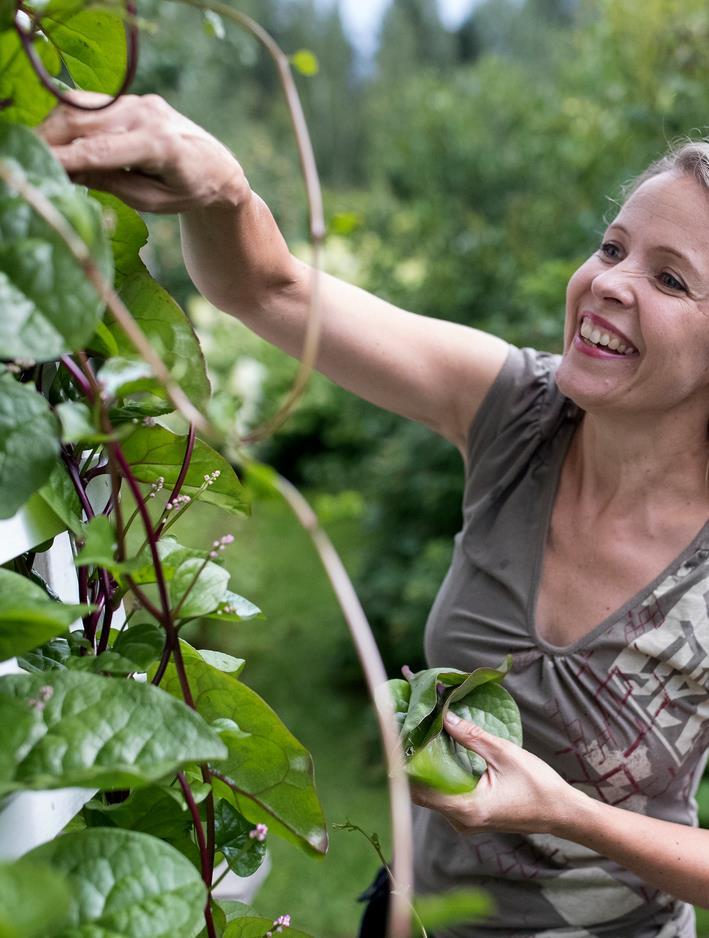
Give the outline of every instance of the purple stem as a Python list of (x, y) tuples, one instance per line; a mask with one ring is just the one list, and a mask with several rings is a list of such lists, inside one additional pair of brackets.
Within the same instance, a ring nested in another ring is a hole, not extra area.
[[(190, 424), (189, 427), (185, 452), (181, 468), (174, 486), (169, 497), (168, 502), (173, 502), (180, 493), (188, 472), (195, 441), (196, 430), (194, 424)], [(156, 536), (159, 537), (168, 519), (164, 518), (157, 527)]]
[(70, 356), (64, 355), (60, 359), (65, 368), (68, 370), (73, 380), (89, 400), (93, 402), (95, 395), (93, 387), (82, 371)]
[[(125, 7), (128, 17), (126, 24), (127, 40), (127, 55), (125, 75), (119, 90), (106, 102), (96, 105), (80, 104), (56, 86), (34, 47), (33, 35), (34, 29), (28, 33), (21, 27), (16, 16), (13, 24), (26, 54), (41, 84), (59, 101), (77, 110), (88, 111), (102, 110), (110, 106), (122, 95), (126, 92), (133, 81), (137, 70), (138, 54), (138, 30), (135, 20), (137, 9), (132, 0), (127, 0)], [(21, 2), (16, 7), (32, 17), (36, 29), (41, 29), (41, 20), (34, 11), (26, 10)]]
[(136, 502), (144, 527), (155, 571), (162, 612), (158, 619), (166, 630), (168, 639), (167, 643), (171, 648), (184, 700), (191, 708), (195, 708), (183, 661), (176, 630), (172, 619), (165, 580), (161, 562), (157, 549), (157, 539), (146, 505), (134, 476), (118, 444), (109, 444), (112, 454), (116, 460)]
[(211, 896), (209, 892), (211, 889), (213, 872), (211, 868), (210, 856), (197, 805), (190, 787), (183, 773), (178, 771), (177, 778), (189, 808), (191, 814), (199, 848), (202, 877), (208, 891), (207, 900), (204, 913), (209, 938), (216, 938), (216, 932), (211, 911)]

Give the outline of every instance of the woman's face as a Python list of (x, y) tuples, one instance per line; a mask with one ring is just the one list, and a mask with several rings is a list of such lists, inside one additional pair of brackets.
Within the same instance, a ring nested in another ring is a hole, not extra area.
[(709, 194), (693, 177), (665, 172), (644, 182), (626, 203), (603, 237), (600, 248), (573, 274), (567, 289), (564, 356), (556, 377), (561, 391), (584, 409), (659, 417), (679, 409), (682, 414), (709, 412)]

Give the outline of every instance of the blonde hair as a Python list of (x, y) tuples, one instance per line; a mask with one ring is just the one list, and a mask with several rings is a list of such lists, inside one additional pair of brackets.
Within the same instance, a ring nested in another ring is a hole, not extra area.
[(701, 139), (681, 138), (670, 144), (666, 153), (650, 164), (645, 170), (623, 187), (623, 196), (625, 201), (646, 181), (665, 172), (677, 172), (694, 177), (709, 194), (709, 139)]

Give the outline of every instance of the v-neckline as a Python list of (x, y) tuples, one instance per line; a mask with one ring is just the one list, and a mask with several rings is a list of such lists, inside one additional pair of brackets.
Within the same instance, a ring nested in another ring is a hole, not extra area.
[(550, 477), (543, 513), (537, 531), (534, 555), (533, 576), (526, 613), (528, 633), (539, 649), (550, 655), (563, 656), (582, 650), (633, 608), (645, 599), (674, 571), (683, 565), (699, 548), (704, 541), (709, 542), (709, 521), (706, 521), (691, 541), (656, 577), (637, 592), (633, 596), (577, 640), (566, 645), (556, 645), (543, 638), (538, 632), (536, 615), (541, 584), (545, 551), (550, 529), (553, 511), (564, 465), (574, 438), (581, 425), (579, 420), (572, 425), (568, 437), (556, 452), (556, 462), (552, 463), (549, 471)]

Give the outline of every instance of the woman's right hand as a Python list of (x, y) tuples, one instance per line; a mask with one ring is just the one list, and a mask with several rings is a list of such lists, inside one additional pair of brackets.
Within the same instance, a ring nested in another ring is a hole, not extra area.
[[(112, 193), (139, 211), (166, 213), (180, 213), (212, 207), (235, 207), (246, 201), (251, 191), (241, 166), (227, 148), (203, 129), (176, 111), (157, 95), (124, 95), (108, 108), (100, 110), (80, 110), (60, 103), (37, 130), (75, 182)], [(107, 100), (105, 95), (74, 90), (71, 95), (78, 103), (93, 104)]]

